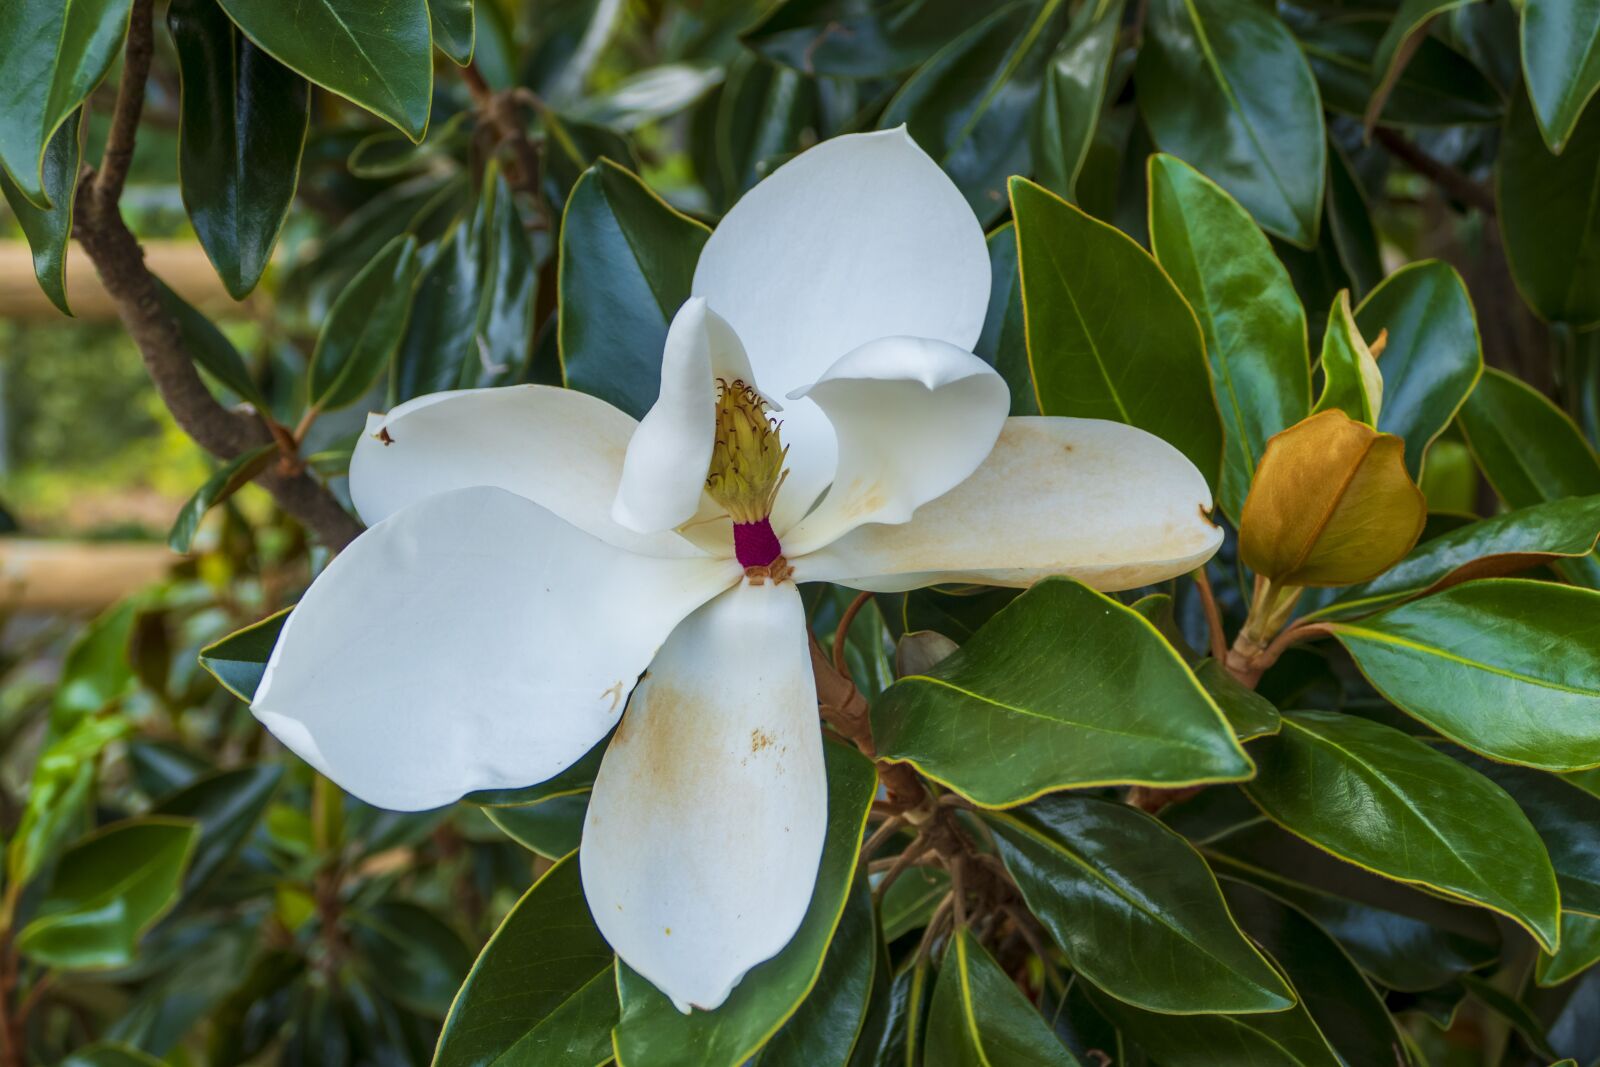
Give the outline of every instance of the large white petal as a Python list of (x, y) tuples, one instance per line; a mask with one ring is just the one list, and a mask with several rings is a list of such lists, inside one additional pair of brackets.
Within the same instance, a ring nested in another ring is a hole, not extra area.
[(642, 534), (613, 522), (611, 513), (629, 441), (637, 425), (632, 418), (603, 401), (577, 391), (536, 385), (430, 393), (397, 406), (385, 415), (370, 415), (350, 462), (350, 492), (358, 513), (368, 525), (376, 524), (406, 506), (435, 493), (473, 486), (497, 486), (534, 501), (583, 531), (617, 547), (651, 556), (688, 557), (700, 552), (673, 532)]
[(863, 526), (810, 556), (794, 561), (799, 581), (827, 580), (884, 593), (948, 581), (1025, 586), (1047, 575), (1066, 574), (1104, 591), (1134, 588), (1186, 573), (1210, 559), (1222, 542), (1222, 531), (1210, 521), (1211, 496), (1201, 473), (1170, 444), (1144, 431), (1115, 422), (1061, 417), (1009, 418), (993, 450), (974, 475), (946, 495), (921, 507), (907, 524)]
[(843, 357), (815, 384), (792, 395), (810, 397), (828, 416), (837, 437), (839, 458), (827, 496), (795, 528), (781, 534), (785, 553), (802, 556), (867, 523), (904, 523), (918, 508), (966, 480), (988, 456), (1007, 418), (1009, 391), (1003, 379), (981, 358), (945, 342), (919, 338), (897, 337), (872, 341)]
[(680, 624), (649, 669), (604, 757), (588, 809), (580, 854), (585, 894), (601, 931), (623, 960), (668, 995), (681, 1010), (718, 1007), (748, 970), (783, 949), (799, 927), (813, 891), (826, 828), (827, 788), (802, 602), (792, 583), (736, 586)]
[[(761, 386), (780, 396), (814, 381), (838, 358), (870, 340), (900, 335), (938, 339), (969, 351), (979, 336), (987, 309), (991, 273), (982, 229), (957, 187), (902, 129), (837, 137), (801, 153), (747, 193), (723, 218), (702, 251), (691, 288), (729, 321), (743, 341)], [(779, 501), (779, 525), (800, 517), (825, 486), (834, 464), (832, 433), (819, 408), (804, 399), (788, 407), (784, 417), (784, 441), (790, 445), (790, 479)]]
[(690, 298), (675, 315), (665, 342), (659, 396), (629, 441), (619, 486), (611, 517), (624, 527), (645, 533), (669, 530), (692, 519), (699, 508), (713, 448), (718, 379), (756, 384), (743, 346), (731, 327), (700, 298)]
[(379, 807), (408, 811), (438, 807), (472, 790), (521, 787), (553, 776), (582, 755), (616, 722), (639, 675), (678, 621), (739, 577), (738, 564), (705, 558), (667, 559), (631, 555), (583, 533), (531, 501), (498, 488), (479, 487), (431, 495), (369, 529), (330, 563), (289, 617), (252, 703), (254, 715), (284, 744), (352, 794)]

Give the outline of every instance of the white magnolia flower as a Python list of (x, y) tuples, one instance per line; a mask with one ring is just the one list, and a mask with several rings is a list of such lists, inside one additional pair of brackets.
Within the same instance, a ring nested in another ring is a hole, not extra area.
[[(1022, 586), (1048, 574), (1070, 574), (1104, 590), (1135, 587), (1190, 571), (1212, 555), (1222, 535), (1205, 517), (1211, 498), (1201, 474), (1166, 442), (1124, 424), (1067, 418), (1010, 418), (1004, 381), (972, 352), (986, 314), (991, 277), (983, 233), (959, 191), (902, 130), (841, 137), (804, 152), (745, 195), (710, 238), (665, 342), (659, 400), (641, 422), (583, 393), (532, 385), (421, 396), (371, 420), (350, 465), (351, 496), (370, 529), (331, 563), (287, 621), (251, 708), (282, 742), (354, 795), (380, 807), (412, 811), (446, 804), (471, 791), (529, 786), (569, 767), (622, 719), (595, 780), (579, 861), (593, 918), (620, 956), (685, 1010), (718, 1007), (745, 973), (788, 943), (808, 907), (823, 843), (828, 797), (800, 581), (829, 581), (884, 592), (955, 580)], [(784, 397), (781, 430), (765, 417), (766, 397)]]

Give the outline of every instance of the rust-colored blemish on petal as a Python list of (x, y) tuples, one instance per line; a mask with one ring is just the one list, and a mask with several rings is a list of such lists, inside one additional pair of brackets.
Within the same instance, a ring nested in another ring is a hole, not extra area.
[(386, 426), (380, 428), (375, 437), (386, 447), (394, 443), (394, 439)]
[(772, 737), (763, 730), (756, 728), (751, 731), (751, 753), (757, 753), (769, 747), (774, 743)]

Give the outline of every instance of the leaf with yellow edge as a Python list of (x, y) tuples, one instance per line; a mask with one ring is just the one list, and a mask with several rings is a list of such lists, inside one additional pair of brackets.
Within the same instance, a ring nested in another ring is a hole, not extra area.
[(1342, 410), (1353, 420), (1376, 427), (1381, 409), (1384, 383), (1376, 358), (1387, 335), (1380, 334), (1377, 353), (1367, 345), (1355, 323), (1348, 290), (1340, 290), (1330, 313), (1324, 336), (1320, 366), (1323, 374), (1323, 388), (1313, 413), (1334, 409)]
[(1270, 439), (1240, 519), (1240, 556), (1259, 575), (1284, 586), (1340, 586), (1366, 581), (1382, 573), (1410, 551), (1426, 522), (1426, 500), (1405, 469), (1403, 440), (1353, 420), (1341, 410), (1330, 409), (1314, 415)]

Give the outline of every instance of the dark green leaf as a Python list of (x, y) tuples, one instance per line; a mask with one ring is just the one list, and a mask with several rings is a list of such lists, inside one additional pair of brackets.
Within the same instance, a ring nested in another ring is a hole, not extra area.
[(310, 405), (322, 411), (346, 406), (359, 400), (387, 368), (403, 337), (412, 299), (412, 290), (419, 267), (416, 238), (406, 234), (392, 239), (343, 289), (322, 325), (309, 369)]
[(129, 732), (129, 722), (121, 716), (83, 719), (44, 749), (35, 764), (25, 806), (19, 822), (6, 847), (6, 882), (22, 886), (41, 870), (65, 841), (82, 833), (86, 827), (90, 801), (97, 772), (99, 754), (105, 746)]
[(1326, 204), (1328, 230), (1339, 258), (1350, 278), (1353, 297), (1359, 299), (1380, 283), (1384, 274), (1378, 240), (1366, 194), (1359, 183), (1344, 152), (1335, 144), (1330, 144), (1328, 190)]
[(251, 701), (265, 671), (266, 664), (292, 608), (287, 608), (200, 649), (199, 661), (229, 692), (247, 703)]
[(203, 886), (235, 855), (259, 822), (282, 777), (283, 767), (272, 764), (260, 764), (215, 773), (196, 781), (165, 799), (153, 809), (153, 814), (191, 819), (198, 824), (198, 837), (185, 881), (185, 892), (190, 893)]
[(661, 355), (669, 322), (689, 293), (694, 267), (709, 232), (703, 225), (673, 210), (632, 173), (604, 159), (585, 172), (568, 196), (561, 234), (559, 336), (566, 384), (604, 399), (637, 418), (654, 403), (658, 392)]
[(745, 43), (765, 56), (801, 72), (852, 77), (876, 77), (904, 71), (930, 56), (984, 13), (984, 6), (965, 0), (784, 0), (744, 34)]
[(1167, 1013), (1279, 1012), (1293, 1005), (1292, 992), (1240, 933), (1205, 862), (1185, 840), (1131, 805), (1064, 793), (1045, 798), (1015, 812), (984, 815), (997, 837), (1001, 857), (1016, 880), (1031, 911), (1038, 915), (1079, 974), (1123, 1002)]
[(1310, 411), (1310, 377), (1305, 316), (1288, 274), (1251, 218), (1223, 189), (1180, 160), (1168, 155), (1155, 155), (1149, 163), (1151, 249), (1198, 317), (1203, 332), (1217, 403), (1223, 418), (1225, 446), (1219, 498), (1224, 512), (1237, 519), (1268, 438), (1304, 418)]
[(241, 34), (214, 0), (172, 0), (166, 17), (177, 50), (180, 85), (179, 173), (184, 201), (198, 238), (230, 294), (237, 300), (249, 294), (264, 273), (295, 193), (309, 121), (310, 88), (304, 80), (268, 56)]
[(273, 459), (277, 453), (277, 444), (269, 443), (243, 453), (219, 467), (183, 506), (169, 531), (167, 542), (174, 552), (188, 553), (200, 523), (207, 511), (226, 500), (260, 473)]
[(430, 19), (427, 0), (308, 0), (296, 6), (293, 18), (286, 18), (278, 0), (219, 0), (227, 14), (255, 44), (302, 76), (390, 121), (415, 141), (421, 141), (427, 127), (433, 88)]
[(730, 207), (734, 201), (793, 151), (795, 146), (816, 124), (818, 103), (812, 82), (796, 71), (747, 54), (740, 56), (729, 65), (725, 86), (696, 111), (704, 143), (697, 144), (696, 169), (718, 209)]
[(1300, 712), (1284, 716), (1282, 733), (1258, 744), (1260, 772), (1244, 789), (1274, 821), (1321, 848), (1376, 873), (1498, 911), (1525, 928), (1547, 947), (1558, 938), (1556, 882), (1544, 845), (1515, 802), (1492, 783), (1417, 740), (1379, 723), (1329, 712)]
[(1559, 771), (1600, 766), (1600, 717), (1594, 713), (1600, 694), (1600, 593), (1564, 585), (1519, 579), (1491, 579), (1463, 584), (1392, 608), (1357, 623), (1332, 623), (1334, 635), (1346, 646), (1365, 675), (1395, 705), (1447, 737), (1491, 758)]
[(1515, 573), (1554, 559), (1590, 556), (1600, 535), (1600, 496), (1562, 498), (1532, 505), (1488, 519), (1472, 522), (1421, 543), (1404, 559), (1375, 580), (1344, 590), (1330, 605), (1312, 614), (1318, 617), (1352, 617), (1475, 578), (1492, 577)]
[(1028, 360), (1014, 224), (1007, 222), (988, 235), (987, 242), (991, 267), (990, 303), (983, 330), (974, 348), (975, 353), (993, 365), (1009, 385), (1011, 400), (1010, 415), (1038, 415), (1037, 399)]
[(539, 265), (509, 185), (497, 170), (486, 181), (485, 196), (489, 201), (481, 231), (483, 270), (487, 279), (478, 316), (477, 337), (479, 377), (464, 376), (462, 386), (498, 384), (525, 371), (532, 353)]
[(269, 406), (258, 389), (237, 349), (210, 320), (157, 278), (156, 285), (166, 311), (175, 321), (184, 343), (184, 349), (192, 360), (224, 386), (261, 411), (269, 410)]
[(618, 1011), (612, 952), (594, 925), (583, 896), (577, 859), (571, 855), (557, 863), (518, 901), (474, 963), (445, 1020), (434, 1062), (439, 1067), (480, 1067), (513, 1062), (536, 1063), (543, 1067), (593, 1067), (611, 1056), (611, 1033)]
[[(1389, 93), (1380, 119), (1381, 123), (1405, 126), (1440, 126), (1458, 124), (1485, 124), (1499, 121), (1504, 108), (1503, 99), (1490, 81), (1463, 55), (1435, 36), (1424, 36), (1415, 55), (1404, 65)], [(1362, 117), (1371, 101), (1375, 87), (1372, 58), (1390, 24), (1388, 17), (1357, 15), (1345, 18), (1321, 19), (1300, 32), (1301, 40), (1329, 110)]]
[(1041, 1067), (1077, 1067), (1078, 1061), (1057, 1038), (1045, 1020), (964, 925), (952, 935), (930, 1004), (927, 1027), (925, 1063), (928, 1067), (989, 1067), (993, 1064), (1026, 1064)]
[(1193, 669), (1195, 676), (1223, 713), (1240, 742), (1276, 733), (1280, 728), (1280, 716), (1276, 707), (1268, 700), (1235, 679), (1221, 663), (1208, 657), (1200, 661)]
[(415, 904), (397, 900), (386, 900), (350, 915), (351, 936), (371, 983), (408, 1010), (433, 1018), (443, 1018), (473, 964), (473, 955), (458, 933), (432, 912)]
[(1266, 230), (1307, 249), (1316, 245), (1325, 177), (1325, 138), (1318, 87), (1296, 42), (1271, 9), (1252, 0), (1152, 0), (1136, 76), (1139, 108), (1158, 147), (1191, 163), (1241, 202)]
[(1541, 986), (1554, 986), (1567, 982), (1600, 962), (1600, 918), (1574, 913), (1562, 912), (1560, 941), (1557, 952), (1553, 955), (1541, 952), (1536, 969), (1536, 981)]
[(1544, 138), (1552, 151), (1563, 152), (1589, 101), (1600, 88), (1600, 3), (1595, 0), (1526, 0), (1522, 7), (1522, 66)]
[(991, 224), (1007, 207), (1005, 186), (1008, 175), (1031, 172), (1030, 129), (1050, 53), (1065, 28), (1068, 6), (1060, 0), (1016, 0), (998, 7), (923, 64), (891, 100), (880, 120), (880, 129), (905, 124), (913, 137), (949, 174), (983, 224)]
[(865, 1022), (878, 959), (878, 940), (874, 925), (872, 896), (864, 878), (859, 878), (850, 895), (813, 990), (792, 1017), (767, 1044), (755, 1063), (761, 1067), (845, 1067)]
[(1070, 30), (1056, 50), (1044, 75), (1043, 92), (1033, 129), (1032, 156), (1039, 183), (1069, 202), (1076, 201), (1076, 182), (1090, 150), (1102, 108), (1123, 14), (1124, 0), (1105, 0), (1080, 6)]
[(161, 1061), (131, 1046), (112, 1042), (98, 1042), (93, 1045), (77, 1050), (60, 1063), (58, 1067), (165, 1067)]
[(413, 307), (405, 327), (405, 333), (394, 359), (394, 398), (398, 403), (428, 393), (459, 388), (465, 368), (478, 369), (479, 355), (475, 341), (481, 299), (478, 248), (465, 224), (452, 229), (420, 275)]
[(776, 956), (751, 970), (717, 1010), (681, 1014), (667, 997), (621, 962), (617, 966), (622, 1015), (615, 1032), (615, 1049), (620, 1064), (659, 1067), (735, 1067), (750, 1057), (792, 1016), (815, 986), (850, 892), (866, 817), (878, 783), (873, 765), (854, 749), (831, 740), (824, 745), (829, 781), (828, 829), (816, 886), (808, 911), (792, 941)]
[(1375, 125), (1387, 99), (1402, 71), (1426, 37), (1430, 23), (1442, 13), (1476, 0), (1402, 0), (1396, 14), (1379, 42), (1372, 63), (1372, 70), (1375, 86), (1364, 115), (1365, 126), (1369, 129)]
[(577, 848), (581, 840), (583, 821), (588, 806), (589, 792), (584, 791), (559, 795), (531, 804), (490, 806), (484, 808), (485, 815), (506, 834), (531, 851), (551, 859), (565, 855)]
[(1028, 351), (1042, 414), (1109, 419), (1133, 425), (1160, 436), (1179, 449), (1215, 484), (1220, 467), (1222, 434), (1207, 368), (1203, 337), (1193, 312), (1161, 267), (1130, 238), (1023, 178), (1009, 183), (1016, 218)]
[(1068, 578), (1049, 578), (1031, 588), (928, 674), (901, 679), (876, 701), (871, 712), (879, 756), (914, 763), (920, 771), (987, 807), (1013, 805), (1058, 789), (1110, 783), (1178, 785), (1247, 778), (1251, 767), (1218, 708), (1174, 651), (1144, 618), (1113, 600)]
[(597, 125), (627, 131), (667, 118), (687, 109), (723, 81), (725, 71), (719, 66), (697, 63), (666, 63), (633, 73), (602, 92), (587, 96), (573, 111), (573, 117)]
[[(1574, 128), (1559, 157), (1547, 151), (1526, 97), (1519, 92), (1507, 117), (1497, 163), (1499, 220), (1512, 275), (1524, 299), (1540, 317), (1582, 329), (1600, 322), (1600, 183), (1600, 109), (1593, 110)], [(1595, 68), (1600, 78), (1600, 46), (1596, 47)], [(1595, 4), (1595, 16), (1600, 19), (1600, 4)]]
[(32, 960), (49, 966), (72, 970), (99, 969), (121, 966), (131, 963), (142, 933), (171, 906), (177, 895), (198, 832), (194, 823), (187, 819), (149, 817), (113, 824), (70, 848), (62, 856), (35, 918), (18, 934), (18, 949)]
[(474, 53), (475, 37), (474, 0), (428, 0), (432, 36), (434, 44), (457, 65), (464, 66), (471, 62)]
[(1470, 974), (1462, 977), (1461, 981), (1479, 1002), (1510, 1023), (1532, 1050), (1541, 1058), (1553, 1060), (1558, 1054), (1551, 1049), (1544, 1027), (1527, 1006), (1477, 975)]
[(81, 158), (80, 109), (68, 116), (51, 138), (44, 156), (42, 173), (43, 189), (52, 207), (43, 209), (28, 199), (0, 166), (0, 190), (28, 241), (31, 250), (35, 275), (42, 289), (54, 305), (65, 314), (71, 314), (66, 293), (66, 249), (71, 233), (73, 210)]
[(938, 903), (949, 891), (949, 876), (941, 870), (920, 866), (913, 866), (902, 873), (883, 895), (880, 907), (880, 916), (884, 939), (890, 943), (911, 931), (924, 927), (932, 915)]
[(1407, 467), (1415, 478), (1421, 476), (1428, 446), (1445, 429), (1474, 387), (1482, 372), (1483, 362), (1475, 314), (1465, 285), (1453, 267), (1436, 260), (1411, 264), (1389, 276), (1356, 308), (1356, 325), (1370, 344), (1386, 329), (1389, 336), (1378, 365), (1384, 380), (1382, 409), (1377, 428), (1405, 439)]
[(119, 52), (127, 29), (132, 0), (9, 0), (4, 11), (5, 32), (0, 43), (0, 166), (25, 198), (41, 209), (54, 207), (44, 174), (46, 149), (61, 126), (97, 86)]
[(62, 736), (90, 716), (96, 714), (128, 694), (136, 682), (129, 658), (129, 648), (139, 607), (135, 600), (124, 600), (103, 612), (82, 629), (70, 647), (60, 671), (51, 706), (50, 731), (53, 737)]

